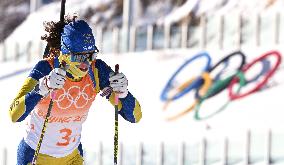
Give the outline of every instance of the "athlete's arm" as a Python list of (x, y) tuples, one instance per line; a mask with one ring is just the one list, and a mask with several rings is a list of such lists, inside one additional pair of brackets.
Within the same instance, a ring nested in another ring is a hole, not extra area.
[(39, 79), (43, 77), (49, 73), (52, 69), (48, 62), (45, 60), (41, 60), (43, 61), (39, 61), (31, 71), (29, 75), (26, 79), (20, 90), (10, 106), (10, 110), (9, 111), (12, 122), (19, 122), (24, 120), (34, 108), (37, 104), (42, 98), (42, 97), (44, 97), (37, 93), (34, 89), (38, 83)]
[[(119, 107), (119, 114), (126, 120), (130, 122), (135, 123), (139, 121), (142, 117), (142, 114), (140, 105), (138, 101), (131, 93), (132, 92), (128, 92), (127, 96), (124, 98), (119, 98), (118, 109)], [(97, 59), (95, 65), (95, 70), (94, 70), (96, 82), (97, 84), (95, 85), (99, 86), (100, 91), (101, 90), (109, 86), (109, 76), (112, 71), (113, 73), (113, 71), (106, 63), (99, 59)], [(108, 96), (107, 97), (112, 105), (114, 105), (114, 93), (113, 93)]]

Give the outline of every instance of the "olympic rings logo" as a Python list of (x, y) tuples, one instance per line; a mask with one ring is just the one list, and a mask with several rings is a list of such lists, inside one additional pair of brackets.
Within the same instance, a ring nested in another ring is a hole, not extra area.
[[(264, 54), (253, 60), (249, 63), (246, 63), (246, 57), (242, 51), (236, 51), (226, 56), (218, 62), (213, 66), (211, 66), (211, 58), (208, 53), (205, 52), (198, 54), (184, 62), (176, 71), (171, 77), (164, 88), (160, 96), (161, 100), (165, 102), (164, 107), (164, 111), (170, 103), (182, 97), (189, 92), (195, 90), (195, 100), (193, 104), (186, 109), (179, 113), (169, 117), (166, 119), (169, 121), (175, 120), (183, 116), (194, 109), (195, 111), (194, 119), (198, 120), (207, 119), (215, 115), (225, 109), (231, 101), (243, 98), (262, 89), (266, 85), (268, 81), (274, 74), (279, 67), (282, 59), (281, 54), (277, 51), (270, 51)], [(177, 87), (174, 86), (174, 82), (179, 73), (190, 63), (202, 57), (205, 57), (207, 61), (206, 66), (202, 70), (201, 75), (190, 79)], [(227, 88), (229, 96), (229, 99), (220, 109), (209, 115), (205, 117), (200, 117), (199, 113), (200, 113), (201, 106), (204, 101), (216, 95)], [(226, 77), (222, 76), (226, 73), (226, 70), (229, 65), (230, 59), (235, 56), (241, 57), (241, 60), (237, 68), (233, 73)], [(249, 80), (246, 79), (245, 74), (248, 70), (258, 62), (261, 62), (262, 66), (262, 69), (253, 79)], [(249, 90), (245, 92), (241, 92), (241, 89), (248, 84), (259, 80), (261, 76), (263, 77), (261, 81), (256, 83), (254, 87)], [(221, 64), (224, 64), (224, 68), (213, 78), (212, 77), (211, 72), (217, 68), (221, 66)], [(274, 63), (273, 67), (268, 59), (273, 56), (276, 60), (275, 65)], [(238, 83), (239, 85), (235, 92), (233, 89)], [(170, 92), (175, 93), (170, 96), (169, 95)]]
[[(87, 88), (88, 87), (92, 85), (90, 84), (88, 84), (84, 86), (82, 90), (81, 89), (79, 86), (74, 86), (70, 87), (67, 91), (63, 88), (58, 91), (57, 90), (57, 98), (54, 99), (55, 104), (56, 102), (57, 107), (63, 110), (70, 108), (73, 104), (75, 107), (76, 108), (83, 108), (87, 105), (90, 100), (92, 101), (94, 99), (95, 95), (90, 96), (85, 92)], [(62, 93), (63, 94), (59, 95), (58, 94)], [(72, 93), (74, 93), (74, 94), (72, 97)], [(73, 96), (76, 96), (75, 99)]]

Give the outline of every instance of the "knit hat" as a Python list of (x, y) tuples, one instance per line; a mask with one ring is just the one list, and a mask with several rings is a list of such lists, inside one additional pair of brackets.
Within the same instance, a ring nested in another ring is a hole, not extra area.
[(61, 35), (61, 50), (63, 54), (67, 54), (71, 52), (74, 53), (87, 52), (96, 51), (97, 49), (95, 45), (95, 40), (93, 35), (92, 30), (87, 23), (83, 20), (78, 20), (74, 21), (69, 23), (70, 24), (65, 25), (63, 31)]

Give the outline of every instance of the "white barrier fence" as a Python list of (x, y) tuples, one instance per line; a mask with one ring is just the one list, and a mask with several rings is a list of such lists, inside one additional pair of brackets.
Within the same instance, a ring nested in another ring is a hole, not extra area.
[[(232, 164), (247, 165), (259, 164), (268, 165), (276, 165), (284, 164), (284, 145), (283, 140), (284, 134), (275, 133), (269, 130), (264, 134), (258, 134), (251, 131), (247, 131), (242, 138), (242, 136), (232, 138), (225, 136), (222, 138), (218, 138), (210, 136), (208, 137), (202, 137), (197, 141), (190, 140), (187, 142), (170, 142), (152, 143), (142, 142), (135, 145), (129, 145), (126, 143), (120, 143), (119, 150), (119, 165), (218, 165), (234, 165)], [(112, 146), (99, 142), (95, 150), (84, 149), (85, 159), (85, 164), (88, 165), (95, 164), (100, 165), (113, 164), (113, 153)], [(11, 148), (5, 148), (7, 147), (1, 149), (1, 165), (9, 165), (12, 163), (8, 158)]]
[[(138, 52), (148, 50), (179, 49), (199, 49), (203, 50), (212, 48), (221, 50), (226, 49), (240, 49), (248, 47), (255, 47), (280, 45), (284, 43), (283, 25), (284, 21), (283, 13), (279, 12), (263, 12), (261, 13), (255, 13), (249, 17), (239, 14), (233, 13), (224, 15), (201, 17), (199, 25), (195, 26), (190, 25), (190, 22), (179, 25), (151, 25), (138, 27), (132, 26), (129, 32), (124, 29), (115, 28), (111, 29), (103, 29), (99, 27), (92, 27), (96, 37), (97, 46), (103, 54), (113, 53)], [(38, 41), (28, 41), (24, 43), (2, 43), (0, 46), (1, 61), (13, 60), (17, 60), (20, 58), (25, 58), (28, 62), (32, 58), (37, 58), (41, 59), (45, 45), (42, 41), (36, 40)], [(126, 33), (129, 33), (129, 39), (126, 38)]]

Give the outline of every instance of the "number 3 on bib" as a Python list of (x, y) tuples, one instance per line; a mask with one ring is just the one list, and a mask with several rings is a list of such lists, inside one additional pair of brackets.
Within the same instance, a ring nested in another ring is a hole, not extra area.
[[(59, 146), (65, 146), (69, 145), (71, 139), (70, 136), (72, 134), (72, 130), (67, 128), (63, 128), (65, 129), (61, 129), (59, 132), (64, 135), (60, 138), (63, 139), (61, 142), (57, 142), (56, 145)], [(75, 136), (73, 140), (74, 142), (75, 140)]]

